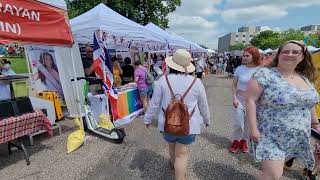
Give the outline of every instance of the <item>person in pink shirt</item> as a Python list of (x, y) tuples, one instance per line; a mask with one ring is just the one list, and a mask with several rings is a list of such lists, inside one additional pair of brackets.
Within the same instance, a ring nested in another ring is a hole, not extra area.
[(152, 91), (152, 85), (147, 84), (146, 79), (147, 68), (143, 67), (140, 61), (136, 61), (135, 64), (135, 70), (134, 75), (135, 81), (137, 84), (137, 85), (139, 92), (140, 97), (143, 104), (144, 110), (146, 112), (148, 106), (150, 95), (151, 97)]

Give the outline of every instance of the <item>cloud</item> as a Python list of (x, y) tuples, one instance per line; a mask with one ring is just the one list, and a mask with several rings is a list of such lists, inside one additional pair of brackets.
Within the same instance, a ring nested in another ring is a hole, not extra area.
[(207, 17), (211, 15), (220, 13), (218, 9), (214, 7), (222, 1), (220, 0), (201, 0), (197, 1), (193, 0), (182, 0), (181, 7), (178, 7), (177, 10), (169, 15), (169, 27), (168, 31), (172, 32), (181, 36), (190, 41), (212, 47), (217, 47), (217, 42), (218, 35), (217, 37), (218, 31), (218, 25), (219, 25), (217, 21), (210, 21)]
[(282, 9), (284, 9), (292, 7), (306, 7), (315, 5), (320, 4), (320, 1), (318, 0), (310, 0), (306, 1), (298, 0), (289, 0), (291, 1), (285, 0), (267, 0), (269, 1), (261, 0), (226, 0), (225, 8), (230, 9), (234, 8), (238, 8), (253, 7), (263, 5), (272, 6), (276, 6)]
[(289, 1), (285, 0), (271, 0), (267, 1), (263, 0), (226, 0), (224, 8), (221, 12), (222, 17), (226, 23), (243, 22), (259, 22), (264, 20), (268, 20), (277, 19), (287, 16), (289, 8), (298, 8), (311, 6), (320, 4), (320, 0), (307, 0), (309, 1), (293, 0)]
[(219, 11), (216, 7), (215, 9), (215, 5), (219, 4), (222, 0), (197, 0), (199, 1), (193, 0), (182, 0), (181, 6), (176, 8), (175, 14), (177, 14), (185, 16), (206, 16), (219, 13)]
[(242, 8), (231, 9), (223, 11), (221, 15), (224, 20), (228, 23), (232, 23), (241, 21), (250, 22), (258, 22), (263, 20), (276, 19), (282, 18), (288, 14), (288, 12), (279, 8), (275, 6), (268, 6), (263, 5), (259, 6)]
[(270, 30), (278, 32), (282, 31), (280, 27), (275, 27), (265, 26), (261, 26), (261, 31), (265, 31)]

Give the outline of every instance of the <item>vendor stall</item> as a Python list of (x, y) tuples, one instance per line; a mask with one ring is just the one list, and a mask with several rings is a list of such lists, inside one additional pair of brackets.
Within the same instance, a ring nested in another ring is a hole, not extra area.
[[(62, 61), (68, 58), (66, 64), (74, 62), (76, 55), (70, 47), (73, 45), (73, 39), (68, 21), (66, 4), (64, 0), (37, 0), (19, 1), (3, 0), (0, 9), (2, 13), (2, 19), (0, 23), (5, 24), (6, 30), (0, 31), (0, 41), (18, 42), (24, 45), (31, 44), (39, 44), (57, 46), (63, 46), (63, 48), (53, 47), (56, 49), (64, 49), (64, 53), (62, 58), (57, 58), (57, 64), (62, 64)], [(26, 94), (21, 94), (22, 89), (20, 87), (19, 91), (15, 92), (15, 86), (11, 86), (13, 90), (10, 94), (14, 95), (1, 101), (0, 100), (1, 108), (7, 110), (1, 111), (0, 132), (0, 143), (8, 142), (9, 150), (11, 154), (11, 146), (14, 145), (13, 141), (19, 140), (18, 149), (23, 150), (28, 166), (30, 163), (24, 144), (19, 139), (21, 137), (38, 133), (42, 130), (52, 135), (52, 127), (53, 123), (52, 116), (47, 117), (44, 113), (52, 113), (49, 111), (41, 111), (37, 108), (42, 105), (48, 107), (51, 105), (34, 100), (36, 99), (27, 97), (32, 96), (27, 89)], [(6, 76), (1, 78), (2, 82), (13, 82), (19, 79), (27, 78), (23, 76)], [(63, 68), (59, 73), (63, 75), (74, 73), (69, 68), (66, 72)], [(68, 83), (70, 88), (70, 81), (68, 82), (61, 82), (63, 91), (67, 88), (64, 84)], [(29, 81), (32, 82), (32, 77), (29, 76)], [(68, 66), (74, 69), (75, 66)], [(81, 101), (75, 98), (74, 101)], [(31, 83), (26, 83), (27, 87)], [(18, 96), (25, 96), (21, 98)], [(80, 58), (79, 49), (78, 52)], [(66, 78), (69, 76), (63, 76)], [(29, 73), (30, 76), (30, 68)]]
[(114, 119), (114, 125), (119, 126), (130, 122), (143, 113), (143, 106), (139, 96), (139, 93), (137, 87), (131, 86), (132, 87), (128, 86), (127, 87), (123, 87), (119, 89), (115, 89), (118, 91), (117, 111), (118, 119)]
[[(103, 4), (99, 4), (99, 5), (85, 13), (75, 18), (70, 21), (73, 33), (78, 42), (83, 43), (93, 44), (93, 60), (103, 62), (95, 72), (96, 76), (103, 79), (103, 87), (108, 97), (111, 106), (113, 118), (116, 125), (121, 125), (130, 121), (127, 119), (132, 119), (140, 114), (142, 108), (137, 108), (134, 110), (129, 108), (131, 103), (136, 103), (140, 98), (136, 95), (131, 94), (137, 94), (135, 90), (122, 91), (117, 92), (118, 90), (113, 88), (113, 72), (109, 49), (132, 49), (133, 47), (141, 52), (164, 50), (167, 43), (165, 39), (141, 25), (136, 23), (117, 13)], [(127, 111), (122, 111), (124, 107), (128, 107)]]

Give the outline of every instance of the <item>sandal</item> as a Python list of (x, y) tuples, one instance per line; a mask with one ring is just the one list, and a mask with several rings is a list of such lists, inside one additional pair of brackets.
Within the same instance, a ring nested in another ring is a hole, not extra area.
[(315, 171), (309, 170), (305, 168), (303, 171), (303, 175), (305, 179), (306, 180), (318, 180), (317, 172)]

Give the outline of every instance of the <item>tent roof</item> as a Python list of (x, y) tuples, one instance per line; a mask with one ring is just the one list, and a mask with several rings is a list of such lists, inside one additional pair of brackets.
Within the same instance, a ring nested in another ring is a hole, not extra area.
[(94, 31), (99, 29), (112, 35), (116, 36), (120, 36), (127, 40), (131, 40), (135, 43), (143, 43), (162, 44), (166, 43), (165, 39), (161, 38), (156, 34), (147, 29), (143, 26), (137, 23), (130, 20), (114, 11), (105, 5), (101, 3), (95, 7), (87, 12), (81, 15), (70, 20), (71, 28), (78, 42), (83, 43), (92, 42)]
[(215, 53), (215, 51), (211, 49), (207, 49), (206, 48), (207, 52), (211, 53)]
[(197, 44), (188, 40), (187, 40), (180, 36), (175, 34), (175, 38), (176, 37), (179, 39), (184, 41), (189, 44), (190, 47), (191, 45), (191, 49), (195, 51), (206, 52), (206, 50), (205, 49), (201, 47)]
[(189, 48), (189, 44), (186, 42), (182, 40), (177, 38), (177, 37), (162, 29), (156, 25), (152, 23), (148, 23), (145, 27), (151, 31), (162, 37), (168, 42), (170, 46), (172, 46), (176, 48)]
[(67, 6), (65, 0), (36, 0), (38, 1), (52, 6), (57, 7), (61, 9), (67, 10)]
[(309, 45), (310, 46), (307, 46), (308, 51), (312, 51), (312, 52), (320, 50), (320, 48), (317, 48), (313, 46)]

